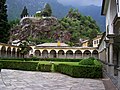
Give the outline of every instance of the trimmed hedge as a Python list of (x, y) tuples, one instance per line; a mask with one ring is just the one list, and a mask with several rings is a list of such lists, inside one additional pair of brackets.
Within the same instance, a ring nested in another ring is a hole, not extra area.
[(82, 60), (83, 59), (67, 59), (53, 58), (38, 58), (34, 57), (32, 58), (1, 58), (1, 60), (10, 60), (23, 61), (53, 61), (66, 62), (78, 62)]
[(1, 64), (2, 62), (3, 68), (4, 69), (11, 69), (20, 70), (33, 71), (44, 71), (46, 72), (49, 71), (47, 72), (51, 71), (51, 67), (52, 65), (41, 64), (37, 62), (23, 61), (10, 61), (4, 60), (6, 61), (0, 61)]
[(87, 58), (89, 59), (84, 59), (79, 62), (80, 65), (95, 65), (94, 62), (94, 60)]
[(55, 70), (61, 73), (63, 73), (69, 75), (73, 77), (87, 78), (101, 78), (102, 76), (102, 68), (98, 66), (92, 65), (82, 65), (78, 66), (72, 65), (63, 64), (59, 64), (57, 67), (57, 70)]
[(1, 67), (3, 64), (3, 67), (1, 68), (6, 69), (11, 69), (20, 70), (35, 71), (51, 72), (51, 71), (63, 73), (70, 76), (74, 77), (87, 78), (101, 78), (102, 76), (102, 66), (99, 61), (95, 60), (93, 60), (95, 64), (96, 65), (76, 65), (60, 64), (59, 65), (53, 64), (42, 64), (38, 62), (22, 61), (16, 61), (4, 60), (6, 61), (2, 60), (0, 61), (1, 65), (0, 63)]
[(0, 63), (4, 64), (3, 65), (3, 69), (9, 69), (22, 70), (32, 71), (36, 71), (36, 69), (38, 62), (31, 62), (17, 61), (11, 61), (5, 60), (7, 61), (0, 61)]
[(52, 64), (42, 64), (38, 63), (37, 69), (38, 71), (47, 72), (51, 72)]
[(49, 58), (45, 59), (40, 59), (40, 61), (53, 61), (66, 62), (78, 62), (82, 60), (83, 59), (66, 59), (54, 58)]

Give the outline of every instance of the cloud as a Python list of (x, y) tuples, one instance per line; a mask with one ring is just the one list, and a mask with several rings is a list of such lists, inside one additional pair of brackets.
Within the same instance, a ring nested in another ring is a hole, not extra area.
[(77, 6), (83, 6), (94, 5), (101, 6), (102, 4), (102, 0), (57, 0), (58, 2), (64, 5), (68, 5)]

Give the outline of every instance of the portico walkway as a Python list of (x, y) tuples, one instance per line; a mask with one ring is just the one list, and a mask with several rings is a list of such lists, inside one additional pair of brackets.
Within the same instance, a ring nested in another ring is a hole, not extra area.
[(62, 74), (56, 73), (40, 72), (23, 71), (11, 70), (2, 69), (2, 79), (0, 76), (0, 90), (105, 90), (103, 83), (101, 80), (90, 79), (78, 78), (73, 78)]

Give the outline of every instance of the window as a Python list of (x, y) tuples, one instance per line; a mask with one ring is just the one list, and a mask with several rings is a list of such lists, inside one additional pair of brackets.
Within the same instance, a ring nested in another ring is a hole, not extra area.
[(96, 44), (96, 41), (94, 41), (94, 44)]

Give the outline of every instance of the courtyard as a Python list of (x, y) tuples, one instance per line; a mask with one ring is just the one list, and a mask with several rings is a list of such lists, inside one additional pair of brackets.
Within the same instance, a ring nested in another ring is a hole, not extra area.
[(93, 79), (77, 78), (73, 78), (66, 75), (65, 75), (58, 73), (39, 72), (24, 71), (14, 70), (3, 69), (1, 70), (0, 85), (0, 90), (106, 90), (102, 80), (100, 79)]

